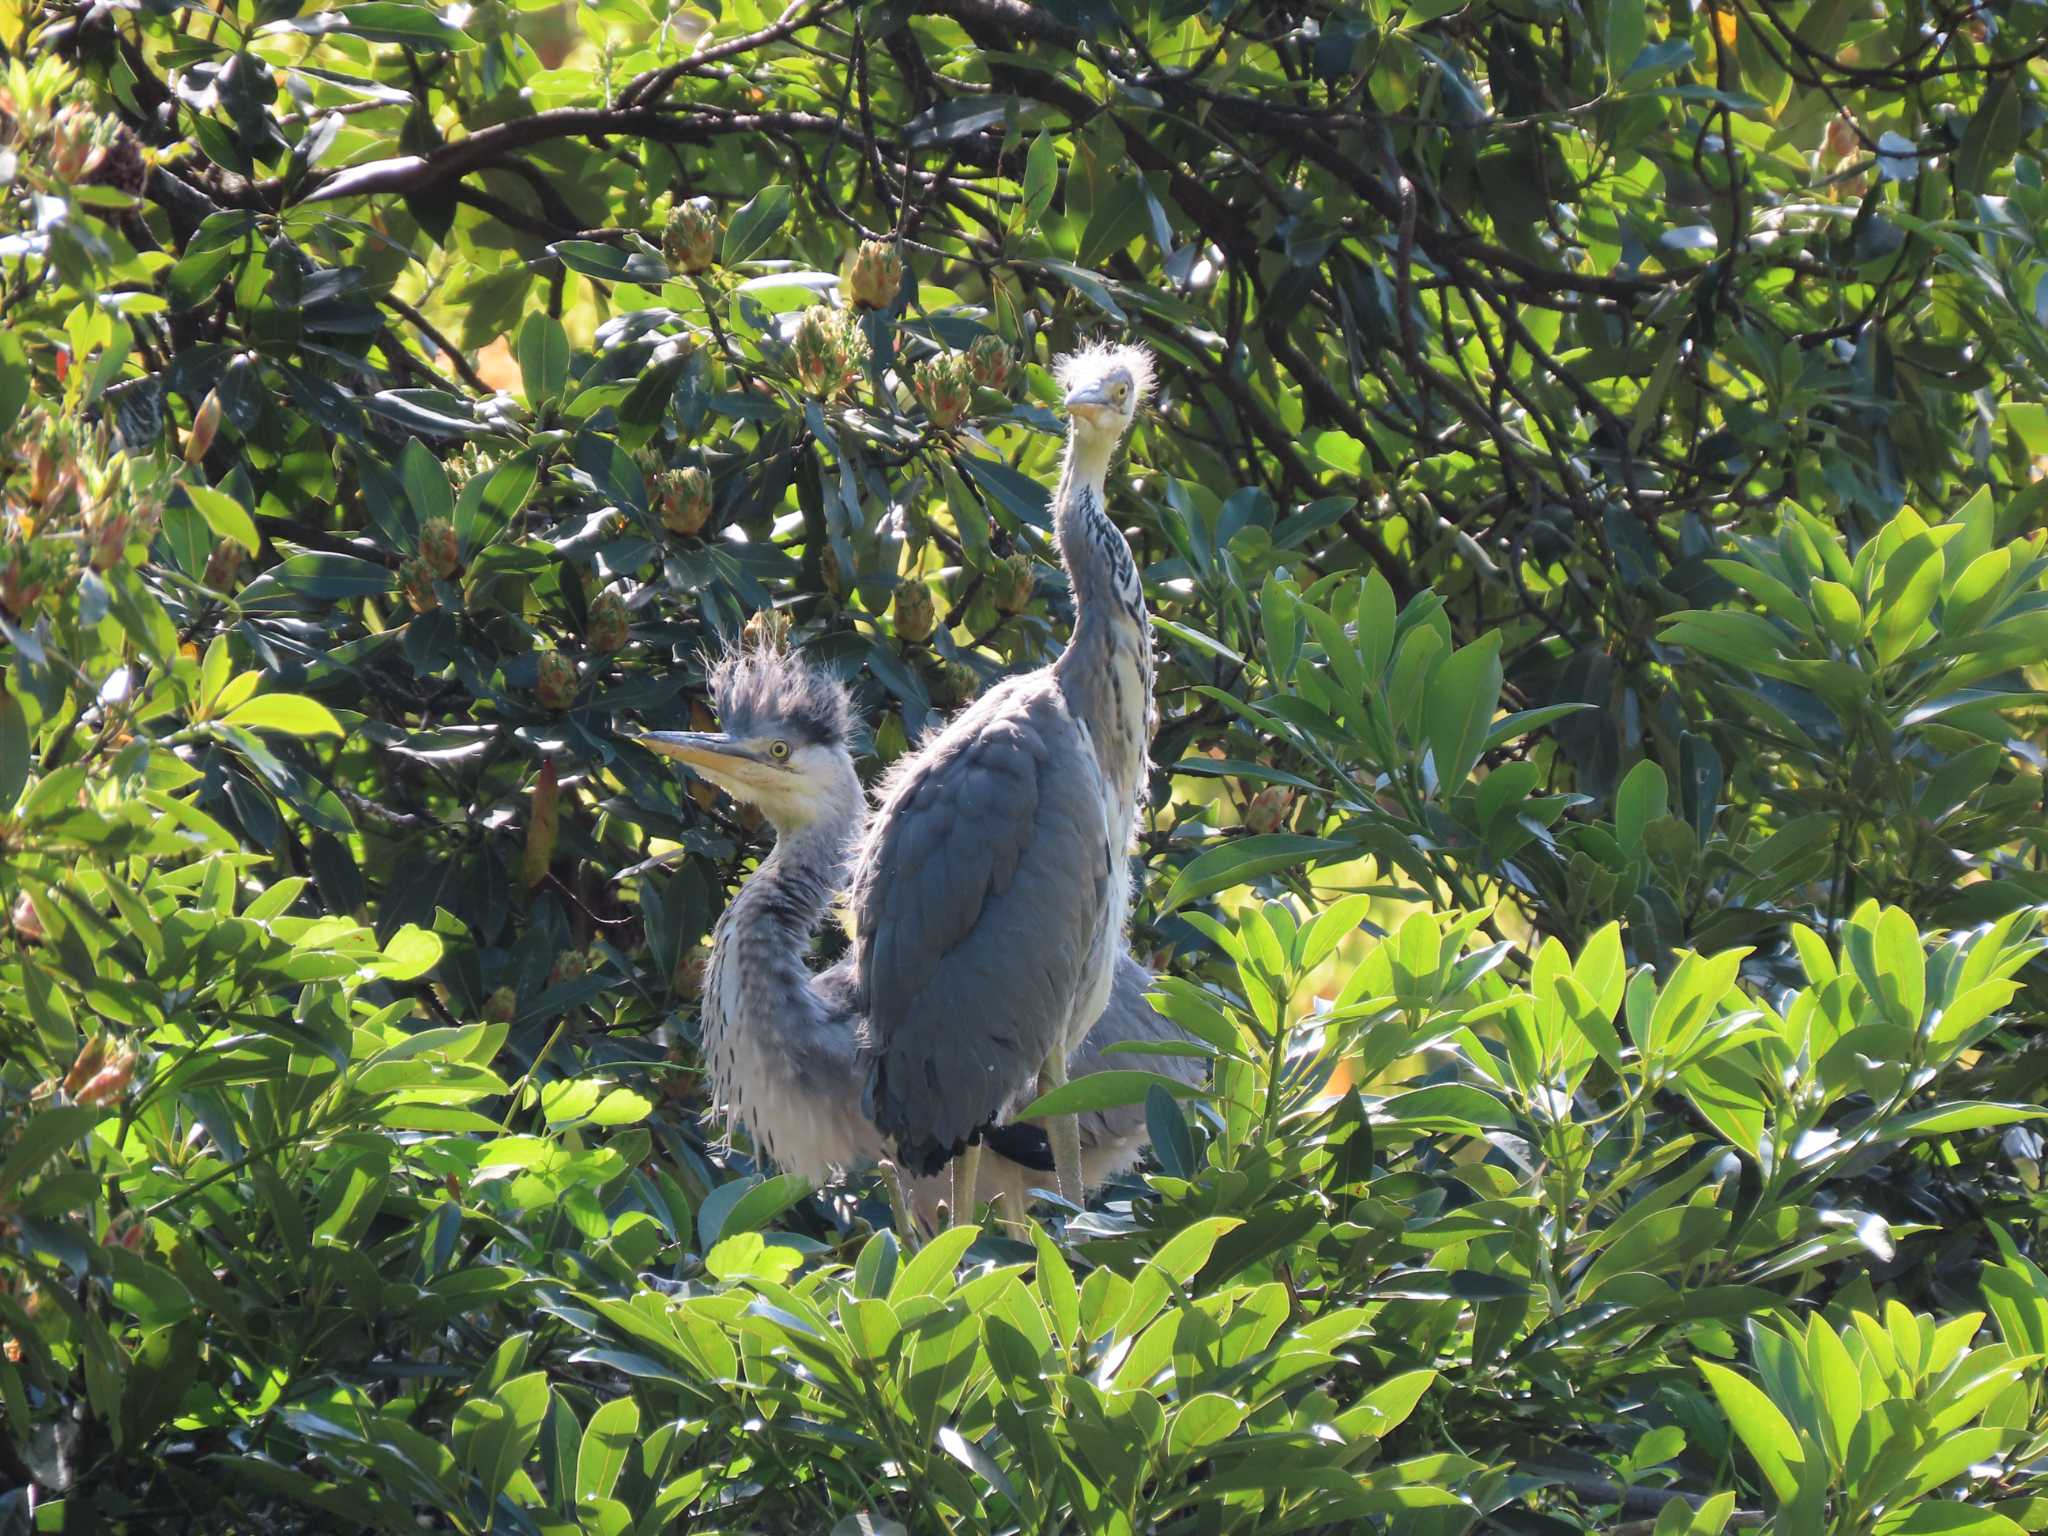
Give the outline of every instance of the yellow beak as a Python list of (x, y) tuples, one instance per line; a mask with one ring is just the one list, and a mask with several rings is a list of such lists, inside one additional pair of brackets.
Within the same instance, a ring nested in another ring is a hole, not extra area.
[(754, 755), (744, 750), (727, 734), (716, 732), (645, 732), (629, 738), (647, 749), (695, 768), (717, 770), (739, 764), (752, 764), (759, 761)]

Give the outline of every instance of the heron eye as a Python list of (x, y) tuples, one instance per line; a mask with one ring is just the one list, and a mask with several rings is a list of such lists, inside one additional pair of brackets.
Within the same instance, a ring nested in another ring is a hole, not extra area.
[(1120, 406), (1129, 396), (1129, 386), (1120, 383), (1115, 388), (1114, 393), (1116, 401)]
[(790, 745), (785, 741), (777, 740), (770, 743), (768, 750), (771, 758), (779, 762), (787, 759), (790, 754)]

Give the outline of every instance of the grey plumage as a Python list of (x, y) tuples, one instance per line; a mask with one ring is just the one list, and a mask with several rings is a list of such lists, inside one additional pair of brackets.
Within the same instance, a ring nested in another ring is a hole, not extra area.
[[(640, 741), (686, 763), (737, 797), (760, 803), (777, 826), (777, 843), (718, 923), (702, 1001), (703, 1038), (715, 1106), (730, 1128), (745, 1133), (762, 1159), (819, 1183), (887, 1156), (887, 1141), (861, 1109), (860, 984), (855, 955), (814, 976), (804, 958), (826, 916), (865, 818), (866, 801), (851, 763), (856, 717), (843, 686), (826, 674), (780, 652), (750, 651), (722, 660), (711, 674), (714, 703), (726, 731), (719, 733), (653, 733)], [(1117, 1041), (1162, 1041), (1187, 1038), (1148, 1003), (1149, 973), (1126, 953), (1120, 956), (1108, 1005), (1074, 1058), (1074, 1072), (1141, 1067), (1192, 1083), (1203, 1069), (1199, 1058), (1103, 1054)], [(1089, 1186), (1135, 1163), (1146, 1143), (1144, 1112), (1133, 1106), (1081, 1116), (1083, 1161)], [(978, 1186), (985, 1200), (1006, 1193), (1017, 1211), (1024, 1188), (1044, 1182), (1042, 1156), (1021, 1164), (990, 1158)], [(947, 1188), (941, 1179), (914, 1188), (913, 1197), (928, 1224)]]
[[(1150, 358), (1135, 348), (1096, 348), (1061, 365), (1070, 416), (1068, 448), (1054, 505), (1054, 533), (1076, 597), (1076, 627), (1065, 652), (1051, 666), (1002, 684), (917, 751), (890, 780), (855, 862), (852, 892), (867, 1069), (864, 1109), (912, 1171), (933, 1174), (979, 1130), (1064, 1078), (1068, 1059), (1108, 1002), (1129, 901), (1127, 863), (1152, 723), (1150, 643), (1142, 590), (1128, 543), (1107, 514), (1104, 481), (1108, 464), (1150, 384)], [(1078, 1178), (1078, 1169), (1062, 1169), (1063, 1187)]]
[(919, 1174), (935, 1174), (981, 1126), (1005, 1117), (1031, 1087), (1046, 1056), (1063, 1042), (1090, 971), (1103, 969), (1103, 927), (1123, 858), (1101, 809), (1103, 790), (1084, 732), (1040, 674), (999, 685), (886, 785), (877, 819), (884, 832), (864, 849), (853, 893), (870, 1060), (865, 1111), (892, 1138), (902, 1165)]

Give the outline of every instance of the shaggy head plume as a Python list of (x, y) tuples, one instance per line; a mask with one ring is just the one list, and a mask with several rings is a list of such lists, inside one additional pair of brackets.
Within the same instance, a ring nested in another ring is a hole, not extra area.
[(709, 686), (721, 730), (740, 739), (782, 733), (819, 746), (854, 746), (856, 715), (848, 689), (839, 680), (786, 650), (752, 644), (723, 654), (710, 667)]
[(1127, 374), (1133, 390), (1133, 413), (1145, 403), (1153, 387), (1155, 368), (1151, 352), (1141, 345), (1113, 343), (1098, 339), (1057, 360), (1054, 366), (1055, 376), (1063, 393), (1069, 393), (1086, 383), (1107, 378), (1120, 369)]

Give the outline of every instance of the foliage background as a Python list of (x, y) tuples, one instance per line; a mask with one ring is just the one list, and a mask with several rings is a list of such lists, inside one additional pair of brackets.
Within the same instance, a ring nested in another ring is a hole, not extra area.
[[(2044, 283), (2040, 3), (1206, 5), (988, 0), (685, 7), (91, 2), (7, 13), (0, 292), (6, 543), (0, 555), (0, 886), (11, 934), (0, 960), (0, 1518), (12, 1529), (828, 1530), (857, 1515), (929, 1530), (1714, 1529), (2040, 1530), (2048, 1285), (2039, 1268), (2041, 748)], [(617, 740), (621, 726), (696, 718), (703, 652), (766, 611), (857, 686), (882, 761), (995, 676), (1051, 653), (1069, 609), (1046, 543), (1054, 352), (1101, 333), (1146, 340), (1165, 380), (1119, 488), (1165, 657), (1137, 943), (1175, 973), (1162, 1001), (1218, 1061), (1202, 1102), (1150, 1098), (1158, 1168), (1052, 1243), (897, 1253), (872, 1202), (813, 1198), (702, 1144), (691, 1041), (699, 946), (761, 832)], [(861, 315), (852, 386), (819, 399), (795, 328), (864, 238), (901, 252), (901, 287)], [(994, 335), (1019, 365), (945, 426), (929, 365)], [(698, 271), (669, 222), (693, 198), (716, 213), (715, 261)]]

